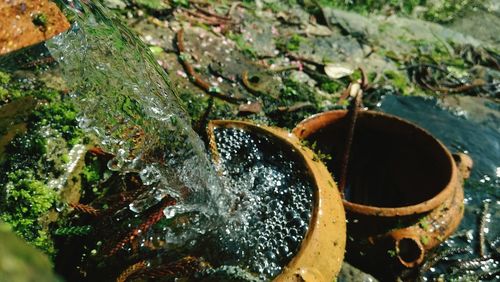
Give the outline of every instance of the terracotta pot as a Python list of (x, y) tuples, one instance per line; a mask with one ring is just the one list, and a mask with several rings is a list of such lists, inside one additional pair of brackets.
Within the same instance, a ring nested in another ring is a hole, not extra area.
[[(397, 117), (374, 111), (360, 111), (355, 128), (347, 176), (347, 183), (343, 201), (348, 221), (348, 229), (347, 256), (353, 261), (380, 269), (381, 262), (385, 260), (399, 264), (404, 267), (414, 267), (422, 262), (427, 251), (435, 247), (456, 230), (463, 216), (463, 181), (472, 166), (472, 160), (464, 154), (456, 155), (457, 163), (445, 146), (426, 131), (411, 123)], [(348, 122), (347, 111), (340, 110), (327, 112), (315, 115), (301, 122), (293, 131), (295, 135), (311, 144), (315, 142), (317, 148), (324, 154), (330, 154), (333, 158), (327, 162), (327, 167), (338, 177), (341, 171), (341, 162), (344, 151)]]
[(264, 136), (276, 142), (291, 154), (295, 154), (300, 161), (304, 164), (314, 184), (312, 217), (308, 226), (308, 230), (300, 246), (299, 250), (289, 263), (285, 267), (281, 273), (273, 281), (332, 281), (340, 270), (345, 251), (346, 229), (345, 216), (340, 195), (336, 186), (327, 169), (321, 162), (315, 161), (314, 154), (311, 150), (305, 148), (295, 136), (286, 131), (280, 129), (257, 125), (248, 122), (236, 121), (219, 121), (210, 121), (208, 131), (211, 149), (215, 153), (217, 162), (217, 146), (213, 132), (215, 128), (238, 128), (254, 132)]

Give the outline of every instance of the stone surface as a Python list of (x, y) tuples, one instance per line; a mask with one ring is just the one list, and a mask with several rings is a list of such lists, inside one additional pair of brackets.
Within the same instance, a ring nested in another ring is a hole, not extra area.
[(350, 282), (354, 281), (359, 282), (376, 282), (379, 281), (372, 276), (368, 274), (363, 272), (355, 267), (346, 262), (343, 262), (341, 270), (337, 278), (337, 282)]

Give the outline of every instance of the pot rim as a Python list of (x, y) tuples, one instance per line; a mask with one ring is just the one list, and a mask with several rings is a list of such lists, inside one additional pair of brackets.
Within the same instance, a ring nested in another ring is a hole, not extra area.
[[(309, 223), (307, 232), (304, 237), (297, 252), (287, 265), (283, 267), (282, 272), (272, 281), (330, 281), (338, 274), (343, 260), (346, 240), (346, 226), (345, 215), (340, 194), (332, 178), (327, 169), (322, 163), (313, 160), (314, 154), (310, 149), (304, 147), (296, 136), (282, 129), (260, 125), (244, 121), (222, 120), (213, 120), (208, 123), (207, 130), (209, 136), (210, 148), (211, 152), (217, 152), (215, 138), (213, 131), (216, 127), (250, 128), (251, 130), (275, 137), (284, 145), (300, 156), (312, 179), (314, 184), (312, 215)], [(218, 156), (215, 156), (215, 161), (218, 161)]]
[[(451, 153), (443, 144), (426, 130), (408, 121), (396, 116), (380, 112), (369, 110), (359, 112), (358, 120), (364, 116), (374, 116), (400, 123), (412, 128), (417, 132), (428, 137), (436, 143), (446, 157), (451, 168), (448, 183), (442, 190), (431, 198), (417, 204), (398, 207), (381, 207), (354, 203), (342, 198), (343, 203), (346, 210), (357, 213), (370, 216), (380, 216), (384, 217), (405, 216), (427, 212), (439, 206), (442, 202), (451, 197), (458, 179), (458, 174), (456, 165)], [(303, 139), (313, 132), (331, 123), (332, 120), (340, 115), (345, 116), (348, 110), (333, 110), (316, 114), (309, 117), (300, 122), (292, 131), (297, 136), (301, 139)], [(305, 129), (313, 124), (315, 125), (307, 134)]]

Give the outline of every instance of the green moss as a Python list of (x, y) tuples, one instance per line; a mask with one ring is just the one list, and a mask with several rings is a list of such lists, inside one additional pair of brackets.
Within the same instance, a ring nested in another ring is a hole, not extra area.
[(33, 109), (19, 117), (18, 122), (26, 124), (26, 131), (17, 135), (6, 145), (0, 166), (0, 187), (5, 188), (0, 191), (0, 218), (13, 227), (13, 230), (33, 245), (43, 250), (49, 254), (53, 254), (54, 250), (47, 221), (43, 219), (58, 201), (57, 192), (48, 185), (49, 180), (59, 177), (65, 168), (64, 164), (70, 160), (66, 153), (54, 154), (51, 150), (55, 148), (60, 152), (60, 147), (69, 149), (83, 138), (83, 132), (78, 128), (76, 110), (63, 93), (45, 87), (43, 83), (35, 81), (17, 80), (1, 72), (0, 77), (1, 87), (7, 91), (7, 97), (1, 101), (7, 103), (22, 98), (27, 98), (36, 105)]
[(32, 21), (34, 25), (45, 28), (47, 27), (48, 19), (47, 20), (47, 15), (41, 13), (33, 16)]
[(428, 231), (430, 226), (429, 225), (429, 224), (425, 217), (423, 218), (419, 221), (419, 225), (423, 230)]
[(233, 40), (240, 51), (253, 58), (257, 58), (256, 52), (248, 42), (244, 39), (242, 34), (230, 32), (227, 36), (229, 39)]
[(177, 6), (185, 7), (189, 7), (189, 0), (172, 0), (171, 2), (174, 6), (179, 7)]
[(394, 250), (388, 250), (387, 253), (390, 257), (396, 257), (397, 256), (397, 252)]
[(383, 73), (388, 80), (387, 84), (391, 85), (403, 94), (408, 95), (409, 93), (408, 89), (409, 87), (409, 82), (406, 76), (396, 71), (388, 70)]
[(42, 229), (39, 218), (47, 213), (52, 208), (56, 201), (57, 195), (55, 191), (47, 186), (45, 183), (37, 179), (34, 172), (29, 170), (17, 170), (7, 174), (7, 180), (3, 185), (6, 189), (6, 194), (4, 200), (2, 198), (1, 219), (9, 224), (13, 227), (14, 231), (37, 247), (40, 248), (49, 254), (53, 253), (53, 246), (46, 231)]
[(310, 148), (315, 154), (313, 158), (314, 161), (319, 161), (324, 162), (332, 160), (332, 156), (329, 154), (323, 153), (318, 147), (316, 141), (311, 144), (306, 140), (302, 140), (302, 145)]
[(0, 70), (0, 85), (4, 85), (9, 83), (11, 79), (10, 75), (4, 72), (1, 72)]
[[(281, 127), (292, 128), (300, 121), (306, 117), (315, 113), (320, 112), (320, 99), (313, 88), (289, 78), (283, 80), (283, 86), (280, 90), (280, 94), (279, 99), (273, 99), (263, 96), (264, 108), (269, 119), (270, 124), (276, 126)], [(279, 109), (291, 107), (300, 103), (307, 103), (308, 106), (290, 112), (279, 110)]]
[(283, 38), (278, 39), (276, 43), (277, 48), (282, 51), (284, 52), (289, 51), (295, 51), (299, 50), (301, 42), (305, 39), (301, 36), (297, 34), (293, 34), (291, 37)]
[(101, 167), (99, 162), (95, 157), (90, 163), (86, 164), (81, 173), (82, 180), (86, 182), (87, 185), (92, 186), (96, 185), (100, 179), (101, 177)]
[(82, 226), (78, 226), (62, 227), (59, 228), (54, 231), (54, 234), (60, 236), (84, 236), (88, 234), (89, 234), (92, 229), (90, 225), (86, 225)]
[(483, 2), (483, 0), (449, 0), (445, 1), (441, 1), (436, 4), (428, 6), (428, 9), (424, 15), (424, 18), (427, 20), (440, 23), (447, 23), (452, 21), (458, 17), (464, 14), (464, 12)]
[[(145, 8), (149, 10), (158, 11), (169, 9), (171, 7), (166, 3), (169, 1), (157, 0), (134, 0), (135, 3), (139, 6)], [(186, 0), (183, 1), (177, 0), (177, 4), (180, 4), (186, 2)]]
[(59, 100), (61, 95), (58, 91), (44, 87), (43, 83), (35, 81), (26, 82), (13, 79), (9, 74), (0, 71), (0, 105), (9, 102), (26, 97), (31, 97), (36, 98), (41, 100), (52, 101)]
[(324, 91), (330, 93), (336, 93), (340, 91), (345, 88), (343, 84), (338, 81), (324, 81), (324, 82), (320, 84), (319, 88)]
[(300, 35), (296, 34), (295, 34), (291, 36), (291, 37), (288, 41), (286, 46), (287, 50), (292, 51), (296, 51), (299, 49), (301, 42), (304, 40)]
[(81, 142), (83, 135), (82, 131), (78, 128), (77, 119), (77, 113), (74, 107), (70, 104), (62, 102), (56, 102), (39, 108), (38, 110), (33, 113), (32, 122), (39, 126), (45, 126), (50, 125), (54, 129), (61, 133), (63, 137), (68, 143), (69, 147)]
[(428, 236), (421, 236), (420, 239), (420, 241), (423, 245), (427, 245), (428, 244), (430, 240)]

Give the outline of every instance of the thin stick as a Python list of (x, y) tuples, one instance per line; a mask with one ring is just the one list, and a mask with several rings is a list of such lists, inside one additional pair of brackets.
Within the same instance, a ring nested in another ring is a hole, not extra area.
[(98, 215), (100, 211), (89, 205), (81, 204), (80, 203), (74, 204), (70, 203), (69, 206), (73, 208), (76, 212), (82, 213), (94, 216), (98, 216)]
[(419, 272), (421, 276), (425, 273), (437, 263), (446, 257), (452, 256), (452, 255), (470, 252), (472, 252), (472, 250), (471, 249), (466, 247), (467, 248), (454, 248), (442, 251), (442, 252), (435, 254), (431, 257), (420, 267)]
[(149, 215), (147, 216), (145, 221), (136, 228), (129, 232), (124, 236), (122, 238), (109, 252), (107, 256), (112, 256), (120, 250), (128, 243), (133, 241), (139, 234), (143, 234), (148, 230), (155, 224), (164, 217), (163, 211), (166, 207), (171, 206), (176, 204), (176, 200), (167, 194), (158, 204), (154, 206), (148, 211)]
[(200, 270), (209, 267), (209, 265), (199, 259), (192, 256), (187, 256), (172, 263), (168, 263), (157, 267), (143, 270), (139, 272), (134, 273), (130, 278), (147, 278), (151, 279), (168, 278), (166, 277), (172, 278), (182, 276), (186, 276), (191, 275)]
[(360, 89), (356, 94), (354, 101), (350, 110), (348, 113), (349, 117), (348, 124), (348, 129), (346, 141), (345, 145), (345, 149), (342, 161), (341, 173), (339, 181), (339, 190), (344, 198), (344, 191), (347, 179), (347, 175), (352, 144), (354, 135), (354, 131), (356, 124), (358, 114), (362, 99), (362, 90)]
[(126, 269), (117, 277), (116, 282), (126, 282), (130, 276), (146, 267), (146, 265), (145, 261), (142, 261), (132, 265)]
[(485, 202), (483, 206), (483, 208), (480, 220), (479, 229), (479, 253), (481, 257), (485, 257), (486, 254), (485, 249), (485, 231), (486, 219), (488, 215), (489, 203), (490, 202)]
[(208, 10), (197, 5), (194, 5), (195, 9), (196, 9), (202, 13), (208, 16), (214, 17), (219, 19), (222, 20), (227, 21), (231, 21), (232, 19), (231, 17), (220, 15), (214, 12), (212, 12)]

